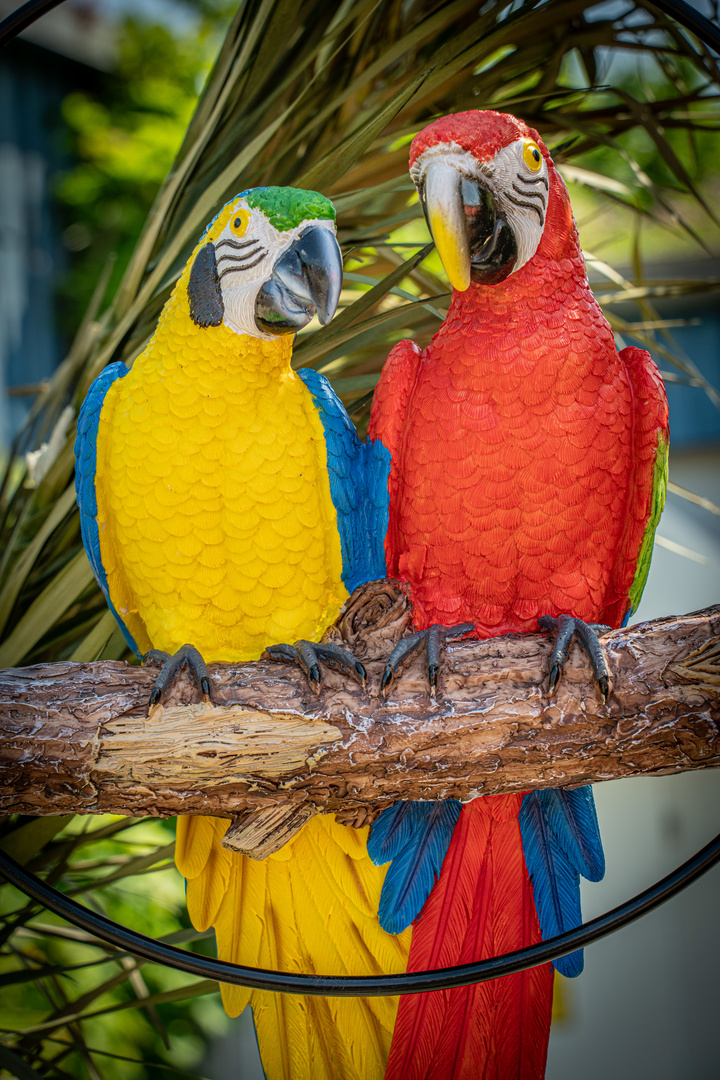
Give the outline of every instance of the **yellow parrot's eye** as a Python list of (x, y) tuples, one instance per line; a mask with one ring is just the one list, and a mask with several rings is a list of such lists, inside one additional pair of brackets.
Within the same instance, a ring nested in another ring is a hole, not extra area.
[(247, 229), (250, 217), (250, 211), (246, 209), (241, 209), (236, 212), (231, 219), (230, 223), (232, 232), (239, 237), (244, 236)]
[(534, 141), (526, 140), (523, 147), (523, 158), (525, 163), (531, 171), (536, 172), (540, 171), (542, 163), (542, 155), (538, 146)]

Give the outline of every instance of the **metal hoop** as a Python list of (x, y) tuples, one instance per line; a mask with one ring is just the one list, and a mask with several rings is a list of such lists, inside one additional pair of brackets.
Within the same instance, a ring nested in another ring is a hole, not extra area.
[(394, 996), (454, 988), (487, 981), (534, 967), (593, 943), (636, 920), (675, 895), (720, 861), (720, 840), (719, 836), (675, 871), (625, 903), (575, 929), (536, 945), (475, 963), (448, 968), (375, 977), (365, 976), (324, 976), (295, 974), (239, 965), (193, 954), (120, 926), (104, 916), (85, 908), (33, 875), (4, 853), (0, 852), (0, 874), (21, 891), (74, 925), (119, 948), (144, 958), (206, 979), (258, 989), (295, 994), (346, 997)]

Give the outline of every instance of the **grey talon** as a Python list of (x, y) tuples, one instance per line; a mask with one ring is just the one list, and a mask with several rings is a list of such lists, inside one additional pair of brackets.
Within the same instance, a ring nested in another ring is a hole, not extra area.
[(435, 624), (425, 630), (415, 632), (400, 640), (387, 659), (385, 670), (382, 677), (380, 689), (382, 696), (386, 697), (395, 679), (401, 672), (417, 649), (424, 644), (426, 651), (426, 672), (431, 696), (435, 698), (439, 681), (440, 661), (441, 653), (447, 642), (456, 640), (475, 629), (472, 623), (464, 623), (449, 627)]
[(162, 667), (170, 658), (170, 654), (164, 651), (156, 649), (151, 649), (142, 656), (142, 666), (157, 666)]
[(205, 697), (213, 701), (212, 684), (206, 664), (200, 652), (192, 645), (186, 644), (171, 655), (160, 650), (150, 649), (143, 658), (143, 663), (158, 664), (162, 665), (151, 692), (149, 700), (149, 709), (161, 702), (183, 666), (187, 666), (194, 681)]
[(323, 681), (320, 663), (325, 662), (333, 669), (338, 670), (352, 678), (365, 688), (367, 680), (367, 676), (364, 666), (348, 651), (332, 643), (316, 643), (300, 639), (294, 645), (279, 644), (266, 647), (262, 657), (276, 661), (297, 664), (303, 671), (313, 692), (319, 694), (322, 688)]
[(550, 660), (551, 667), (547, 687), (548, 697), (553, 695), (561, 678), (572, 638), (576, 635), (581, 647), (589, 659), (593, 675), (604, 704), (609, 694), (609, 672), (598, 636), (608, 632), (611, 628), (602, 624), (589, 624), (578, 618), (563, 614), (557, 617), (543, 616), (537, 620), (540, 630), (557, 630), (557, 636)]

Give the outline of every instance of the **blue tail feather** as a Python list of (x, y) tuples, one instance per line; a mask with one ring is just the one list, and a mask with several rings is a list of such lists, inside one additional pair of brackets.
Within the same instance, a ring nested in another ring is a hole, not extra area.
[[(580, 907), (579, 874), (598, 881), (604, 873), (604, 860), (591, 788), (583, 788), (570, 791), (553, 789), (532, 792), (524, 797), (519, 818), (524, 855), (531, 882), (543, 940), (578, 926), (582, 920)], [(578, 975), (583, 969), (583, 952), (579, 950), (555, 961), (555, 967), (562, 974), (571, 977)]]
[(597, 882), (603, 878), (605, 870), (604, 852), (602, 846), (592, 790), (589, 785), (575, 790), (551, 789), (542, 792), (543, 807), (548, 824), (565, 854), (577, 872), (590, 881)]
[(460, 815), (461, 803), (456, 800), (445, 800), (440, 802), (400, 802), (386, 810), (372, 826), (368, 842), (368, 854), (376, 866), (392, 860), (384, 881), (378, 912), (380, 924), (388, 933), (399, 934), (418, 916), (438, 878), (456, 824)]
[(368, 854), (374, 865), (380, 866), (390, 861), (405, 847), (412, 837), (414, 826), (413, 801), (398, 801), (382, 813), (376, 820), (371, 827), (367, 845)]

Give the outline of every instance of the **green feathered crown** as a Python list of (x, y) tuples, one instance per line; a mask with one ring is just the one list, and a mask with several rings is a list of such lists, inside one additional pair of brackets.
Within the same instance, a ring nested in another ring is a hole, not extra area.
[(279, 231), (287, 231), (296, 227), (306, 220), (329, 219), (335, 221), (335, 209), (329, 199), (317, 192), (284, 187), (264, 187), (250, 190), (245, 197), (247, 203), (250, 208), (262, 211), (273, 226)]

